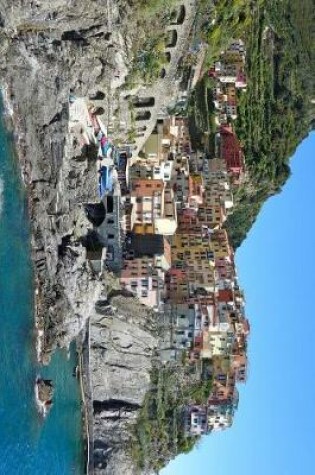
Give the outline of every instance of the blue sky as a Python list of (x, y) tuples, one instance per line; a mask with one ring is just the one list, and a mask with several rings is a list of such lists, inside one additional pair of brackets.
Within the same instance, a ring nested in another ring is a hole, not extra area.
[(240, 404), (232, 428), (224, 432), (203, 438), (199, 446), (189, 454), (179, 457), (162, 471), (162, 475), (194, 475), (198, 473), (222, 475), (306, 475), (315, 473), (315, 259), (315, 133), (313, 132), (298, 148), (291, 162), (292, 175), (280, 194), (268, 200), (248, 236), (237, 253), (237, 266), (240, 283), (245, 292), (247, 315), (251, 323), (251, 335), (249, 341), (249, 378), (247, 384), (240, 388)]

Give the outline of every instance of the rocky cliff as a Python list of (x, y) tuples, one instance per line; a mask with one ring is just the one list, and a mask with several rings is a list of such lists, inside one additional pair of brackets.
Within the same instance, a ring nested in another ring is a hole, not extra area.
[(16, 131), (19, 135), (19, 152), (24, 180), (29, 191), (32, 232), (32, 246), (36, 282), (37, 324), (45, 333), (40, 357), (45, 361), (56, 345), (66, 345), (81, 331), (90, 316), (90, 337), (91, 351), (86, 364), (90, 406), (89, 423), (91, 433), (90, 472), (106, 474), (134, 474), (134, 469), (127, 449), (130, 426), (135, 418), (149, 384), (149, 373), (155, 340), (147, 329), (147, 313), (128, 298), (128, 308), (124, 308), (123, 297), (116, 297), (115, 306), (108, 306), (104, 316), (104, 309), (94, 305), (104, 296), (104, 281), (95, 277), (88, 267), (80, 240), (88, 232), (89, 224), (84, 215), (82, 203), (96, 201), (97, 175), (94, 162), (85, 156), (81, 156), (68, 137), (68, 100), (70, 88), (78, 95), (87, 96), (100, 89), (109, 96), (116, 55), (124, 53), (116, 49), (120, 42), (119, 31), (112, 26), (121, 21), (118, 1), (113, 7), (110, 1), (54, 1), (52, 9), (50, 1), (30, 2), (9, 0), (1, 3), (0, 30), (0, 46), (2, 61), (0, 66), (1, 84), (7, 86), (8, 98), (13, 106)]
[(78, 155), (75, 145), (68, 139), (68, 101), (70, 88), (78, 95), (88, 96), (101, 84), (104, 89), (108, 86), (113, 70), (108, 64), (114, 53), (108, 40), (110, 35), (109, 8), (111, 20), (120, 13), (111, 8), (110, 2), (96, 1), (57, 1), (52, 3), (48, 1), (30, 2), (9, 0), (2, 2), (0, 27), (1, 73), (1, 85), (6, 85), (8, 97), (13, 106), (16, 131), (19, 135), (19, 154), (23, 169), (23, 178), (29, 190), (32, 228), (32, 243), (37, 289), (37, 311), (38, 325), (44, 329), (43, 359), (47, 357), (56, 344), (65, 345), (77, 335), (91, 313), (92, 305), (100, 294), (102, 286), (88, 269), (80, 240), (87, 232), (89, 224), (84, 215), (82, 203), (96, 201), (97, 175), (95, 162), (88, 157)]
[[(83, 212), (83, 203), (97, 201), (97, 176), (94, 158), (86, 154), (82, 155), (76, 143), (68, 135), (69, 93), (90, 98), (101, 92), (104, 98), (106, 121), (112, 121), (113, 103), (120, 108), (125, 99), (125, 91), (121, 95), (113, 92), (121, 85), (116, 76), (118, 66), (124, 81), (132, 61), (132, 47), (137, 38), (134, 28), (144, 28), (147, 16), (135, 18), (131, 28), (132, 13), (141, 1), (63, 0), (50, 1), (2, 0), (0, 22), (0, 50), (1, 54), (0, 79), (3, 86), (7, 86), (7, 96), (14, 108), (15, 128), (19, 136), (19, 154), (22, 166), (24, 180), (29, 190), (33, 238), (33, 255), (37, 288), (37, 316), (38, 326), (44, 329), (43, 356), (44, 360), (56, 345), (66, 345), (80, 332), (91, 312), (91, 303), (101, 295), (102, 286), (95, 278), (86, 265), (84, 251), (80, 244), (81, 238), (85, 236), (90, 226)], [(195, 2), (184, 0), (184, 15), (180, 25), (164, 27), (176, 29), (177, 44), (168, 51), (170, 62), (166, 69), (166, 77), (160, 78), (157, 86), (136, 90), (137, 98), (154, 94), (150, 120), (145, 121), (145, 134), (137, 139), (137, 149), (155, 126), (158, 108), (166, 105), (166, 98), (170, 99), (175, 82), (176, 67), (184, 47), (184, 38), (188, 36), (193, 23)], [(163, 21), (168, 22), (168, 14), (164, 13)], [(139, 124), (143, 127), (143, 121), (139, 118)], [(128, 131), (128, 116), (125, 124)]]
[(131, 297), (122, 295), (118, 292), (96, 306), (96, 311), (91, 318), (89, 336), (91, 349), (89, 362), (93, 410), (94, 414), (90, 434), (92, 440), (90, 444), (92, 451), (90, 455), (90, 466), (94, 466), (94, 473), (101, 475), (114, 475), (120, 473), (128, 475), (135, 475), (139, 473), (133, 463), (130, 452), (130, 446), (132, 427), (135, 423), (138, 413), (150, 384), (150, 371), (157, 343), (157, 339), (153, 336), (155, 323), (154, 314), (148, 313), (148, 309), (134, 301)]
[[(0, 82), (13, 109), (14, 126), (18, 142), (18, 151), (23, 179), (28, 190), (32, 232), (32, 248), (36, 286), (36, 323), (42, 339), (37, 352), (41, 360), (45, 363), (56, 346), (66, 346), (86, 327), (91, 351), (84, 353), (85, 382), (89, 409), (88, 419), (90, 434), (90, 473), (126, 475), (137, 473), (132, 463), (128, 449), (130, 429), (149, 386), (149, 375), (156, 342), (152, 334), (154, 327), (152, 315), (128, 296), (123, 296), (116, 289), (116, 295), (108, 293), (108, 280), (94, 275), (86, 261), (85, 250), (81, 243), (91, 226), (84, 213), (83, 204), (97, 201), (97, 189), (98, 179), (94, 157), (88, 153), (83, 154), (69, 134), (69, 93), (88, 98), (102, 92), (108, 120), (112, 112), (113, 90), (121, 85), (115, 72), (119, 68), (123, 81), (128, 71), (132, 41), (128, 36), (128, 16), (138, 1), (84, 0), (0, 0)], [(187, 27), (179, 32), (179, 39), (187, 36), (192, 25), (192, 2), (186, 2), (188, 7)], [(153, 129), (157, 111), (155, 106), (151, 121), (146, 122), (146, 135)], [(175, 73), (180, 54), (177, 50), (168, 67)], [(171, 93), (172, 77), (168, 77), (168, 97)], [(155, 92), (163, 98), (164, 91), (161, 85)], [(156, 104), (163, 105), (165, 101), (155, 97)], [(132, 30), (134, 35), (136, 22)]]

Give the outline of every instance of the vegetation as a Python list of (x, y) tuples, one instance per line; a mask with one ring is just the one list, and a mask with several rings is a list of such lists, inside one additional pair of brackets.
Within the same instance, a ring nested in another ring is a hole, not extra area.
[(228, 219), (227, 224), (232, 244), (238, 247), (251, 227), (264, 201), (270, 196), (280, 191), (290, 174), (289, 160), (301, 140), (307, 135), (314, 117), (314, 110), (310, 101), (313, 93), (314, 61), (312, 49), (311, 35), (313, 10), (311, 0), (304, 0), (298, 6), (296, 2), (267, 0), (263, 8), (258, 8), (247, 34), (247, 65), (248, 85), (246, 93), (241, 94), (239, 98), (239, 112), (236, 131), (243, 144), (248, 172), (248, 180), (236, 195), (236, 207), (232, 216)]
[[(244, 149), (247, 174), (243, 184), (234, 190), (235, 207), (226, 224), (233, 247), (239, 246), (255, 220), (264, 201), (270, 196), (280, 191), (290, 174), (289, 159), (298, 144), (314, 124), (313, 94), (314, 62), (311, 33), (314, 22), (312, 0), (299, 2), (268, 0), (222, 0), (215, 2), (200, 0), (197, 22), (197, 33), (210, 44), (206, 62), (207, 68), (233, 38), (239, 37), (245, 40), (247, 50), (246, 69), (248, 86), (246, 91), (238, 94), (238, 120), (233, 124)], [(186, 404), (205, 404), (211, 390), (212, 380), (207, 377), (195, 378), (187, 361), (183, 356), (182, 364), (174, 368), (157, 366), (151, 373), (151, 389), (147, 394), (138, 418), (132, 429), (131, 453), (140, 470), (157, 472), (179, 453), (189, 452), (199, 439), (185, 436), (183, 422), (183, 411)], [(211, 157), (214, 153), (214, 141), (215, 129), (211, 79), (205, 75), (197, 85), (190, 99), (188, 107), (191, 133), (194, 148), (204, 147)], [(144, 71), (143, 81), (153, 80), (160, 67), (163, 56), (164, 30), (159, 26), (149, 38), (139, 40), (137, 71)], [(166, 13), (158, 9), (165, 1), (144, 2), (151, 7), (142, 13), (151, 19), (155, 10), (154, 21), (169, 18), (169, 9)]]
[(215, 119), (213, 103), (213, 96), (212, 89), (214, 85), (213, 80), (204, 76), (196, 85), (196, 86), (190, 97), (188, 107), (188, 114), (190, 118), (189, 125), (191, 139), (193, 148), (196, 149), (203, 147), (210, 153), (214, 155), (214, 140), (216, 128), (214, 120)]
[(138, 80), (141, 79), (145, 84), (149, 84), (154, 82), (159, 76), (163, 67), (167, 62), (165, 54), (165, 47), (164, 34), (160, 33), (149, 37), (144, 43), (141, 50), (137, 52), (134, 61), (134, 73), (138, 76)]
[(218, 57), (221, 51), (227, 48), (232, 38), (236, 38), (243, 37), (244, 33), (250, 25), (252, 20), (254, 5), (258, 5), (262, 4), (264, 0), (255, 0), (251, 1), (245, 0), (222, 0), (215, 2), (209, 2), (205, 0), (200, 0), (199, 13), (199, 27), (201, 39), (209, 45), (206, 58), (206, 66), (210, 67)]
[(151, 17), (154, 16), (159, 15), (163, 12), (168, 12), (168, 15), (171, 16), (172, 10), (176, 5), (178, 3), (177, 0), (136, 0), (134, 3), (142, 13), (145, 16)]
[(132, 456), (140, 470), (151, 470), (157, 473), (173, 458), (178, 454), (190, 452), (200, 438), (194, 437), (189, 437), (185, 435), (183, 422), (184, 406), (189, 403), (204, 404), (208, 399), (212, 385), (212, 379), (193, 381), (188, 368), (180, 367), (161, 367), (154, 368), (151, 375), (151, 389), (147, 394), (138, 419), (133, 429), (133, 438), (131, 446)]
[[(242, 38), (245, 42), (247, 51), (246, 68), (248, 86), (246, 92), (240, 92), (238, 98), (238, 118), (235, 126), (236, 132), (242, 143), (246, 160), (247, 177), (244, 184), (234, 192), (236, 207), (226, 222), (232, 245), (237, 248), (246, 236), (265, 200), (270, 196), (280, 191), (290, 174), (289, 160), (299, 143), (303, 139), (314, 124), (314, 105), (310, 102), (313, 97), (315, 64), (312, 40), (312, 26), (314, 22), (314, 13), (312, 0), (305, 0), (298, 2), (271, 0), (221, 0), (212, 8), (201, 2), (204, 10), (203, 20), (200, 24), (201, 37), (209, 43), (205, 67), (209, 67), (233, 38)], [(211, 138), (209, 123), (213, 116), (202, 97), (207, 97), (208, 93), (201, 90), (208, 86), (203, 80), (197, 87), (192, 97), (189, 111), (192, 127), (192, 133), (196, 134), (198, 144), (205, 133)], [(209, 152), (213, 152), (210, 141)]]
[(140, 84), (152, 84), (159, 76), (163, 67), (166, 63), (165, 48), (167, 40), (166, 26), (169, 24), (173, 17), (178, 0), (130, 0), (129, 4), (133, 7), (130, 11), (130, 20), (133, 26), (133, 32), (128, 29), (127, 33), (131, 40), (130, 58), (131, 68), (127, 80), (128, 87), (131, 88)]

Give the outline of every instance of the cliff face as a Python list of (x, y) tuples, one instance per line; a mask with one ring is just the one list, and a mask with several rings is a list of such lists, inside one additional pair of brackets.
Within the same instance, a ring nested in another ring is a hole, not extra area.
[[(0, 33), (0, 49), (1, 53), (0, 82), (7, 87), (7, 96), (14, 109), (15, 130), (19, 136), (19, 153), (24, 181), (29, 191), (32, 234), (32, 248), (36, 283), (37, 325), (45, 333), (40, 356), (45, 362), (56, 345), (66, 345), (84, 328), (89, 317), (91, 318), (91, 360), (85, 367), (92, 384), (89, 388), (91, 404), (89, 417), (92, 437), (90, 469), (93, 473), (94, 459), (98, 474), (134, 474), (126, 446), (129, 439), (127, 425), (133, 421), (140, 406), (148, 385), (154, 339), (132, 313), (112, 308), (110, 317), (105, 317), (95, 303), (104, 296), (106, 282), (94, 276), (87, 263), (81, 241), (90, 227), (83, 210), (83, 203), (97, 201), (98, 178), (95, 160), (81, 155), (75, 143), (70, 140), (68, 132), (68, 104), (70, 88), (79, 96), (88, 96), (100, 90), (109, 98), (117, 48), (119, 33), (113, 31), (113, 25), (120, 19), (119, 2), (90, 1), (54, 1), (28, 2), (11, 0), (1, 2)], [(141, 317), (141, 311), (136, 306), (133, 311)]]
[(112, 475), (120, 473), (128, 475), (134, 475), (139, 473), (133, 465), (129, 450), (132, 426), (135, 422), (146, 392), (149, 388), (150, 380), (149, 372), (151, 368), (152, 358), (158, 341), (151, 335), (154, 327), (154, 315), (148, 314), (148, 309), (139, 304), (131, 298), (119, 294), (105, 301), (105, 306), (97, 307), (97, 312), (92, 316), (90, 324), (90, 343), (91, 347), (89, 367), (91, 372), (92, 398), (94, 417), (90, 433), (92, 440), (90, 444), (94, 449), (90, 456), (90, 465), (93, 465), (95, 474), (104, 475)]
[(5, 1), (1, 12), (0, 47), (2, 60), (0, 68), (1, 81), (8, 86), (7, 94), (14, 108), (16, 130), (19, 135), (19, 153), (23, 171), (23, 178), (29, 190), (33, 242), (32, 246), (37, 288), (37, 318), (39, 327), (44, 329), (43, 356), (44, 360), (56, 344), (66, 345), (80, 330), (91, 313), (95, 301), (101, 293), (102, 284), (96, 281), (86, 264), (80, 240), (87, 232), (89, 224), (83, 213), (82, 203), (96, 200), (97, 176), (95, 163), (84, 156), (80, 156), (75, 145), (68, 138), (68, 103), (70, 87), (78, 95), (89, 96), (98, 86), (108, 91), (113, 69), (108, 64), (115, 53), (108, 40), (112, 21), (119, 16), (118, 10), (114, 11), (110, 2), (95, 1), (77, 2), (56, 1), (52, 10), (50, 1), (33, 2), (15, 1)]
[[(135, 140), (137, 150), (154, 127), (158, 110), (167, 104), (177, 86), (174, 79), (178, 62), (183, 51), (193, 23), (195, 2), (186, 0), (182, 2), (186, 13), (182, 24), (166, 26), (167, 30), (176, 30), (177, 44), (167, 50), (171, 61), (165, 67), (167, 76), (158, 80), (156, 85), (146, 88), (137, 87), (131, 96), (116, 91), (128, 72), (132, 55), (132, 44), (137, 40), (136, 29), (148, 20), (137, 15), (132, 24), (132, 12), (141, 4), (136, 1), (71, 0), (43, 1), (5, 0), (1, 2), (0, 35), (0, 50), (1, 54), (0, 79), (8, 88), (7, 95), (13, 106), (15, 114), (15, 128), (19, 135), (19, 148), (24, 180), (29, 189), (31, 218), (33, 230), (33, 255), (37, 288), (38, 327), (44, 329), (43, 358), (47, 357), (56, 344), (65, 345), (82, 329), (91, 312), (91, 303), (101, 295), (102, 286), (89, 271), (85, 264), (84, 251), (80, 245), (80, 240), (87, 232), (90, 226), (84, 214), (82, 204), (97, 201), (97, 177), (95, 161), (82, 154), (77, 145), (68, 135), (69, 96), (70, 90), (77, 96), (91, 97), (100, 91), (104, 96), (106, 122), (111, 120), (115, 108), (128, 110), (128, 97), (135, 95), (140, 100), (146, 96), (153, 96), (154, 106), (144, 108), (144, 113), (149, 113), (151, 119), (144, 121), (140, 118), (136, 125), (147, 130)], [(127, 113), (125, 121), (127, 133), (130, 118)], [(121, 74), (121, 81), (115, 77), (118, 67)], [(119, 127), (119, 123), (113, 130), (114, 137)]]
[[(97, 201), (98, 177), (94, 158), (83, 154), (69, 134), (69, 93), (88, 98), (102, 92), (108, 120), (112, 112), (114, 101), (123, 103), (124, 97), (114, 99), (113, 90), (119, 86), (115, 72), (118, 67), (126, 76), (128, 68), (128, 53), (132, 40), (126, 37), (130, 24), (126, 26), (126, 16), (136, 2), (92, 0), (60, 0), (50, 1), (2, 0), (0, 16), (0, 85), (6, 87), (6, 94), (14, 112), (14, 127), (18, 137), (18, 149), (23, 179), (28, 189), (32, 234), (32, 247), (36, 288), (36, 324), (44, 336), (38, 353), (44, 363), (57, 345), (66, 346), (89, 322), (87, 334), (92, 351), (83, 355), (84, 376), (89, 410), (88, 416), (90, 435), (90, 471), (105, 475), (137, 474), (129, 454), (130, 426), (135, 420), (149, 385), (149, 374), (156, 342), (152, 335), (154, 316), (132, 299), (120, 294), (107, 296), (109, 275), (102, 279), (96, 277), (89, 268), (81, 242), (91, 226), (86, 218), (83, 208), (84, 203)], [(192, 2), (187, 2), (187, 26), (178, 31), (179, 45), (168, 66), (171, 74), (167, 80), (167, 95), (162, 84), (148, 93), (157, 95), (151, 121), (146, 122), (146, 135), (154, 126), (158, 108), (165, 105), (172, 92), (173, 79), (181, 52), (183, 38), (188, 36), (193, 20)], [(136, 37), (136, 21), (130, 32)]]

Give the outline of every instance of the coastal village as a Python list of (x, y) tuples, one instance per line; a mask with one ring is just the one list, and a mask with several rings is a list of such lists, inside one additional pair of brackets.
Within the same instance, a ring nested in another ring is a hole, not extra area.
[[(308, 441), (310, 417), (300, 424), (301, 444), (291, 461), (284, 449), (274, 464), (274, 455), (283, 440), (282, 431), (264, 431), (271, 419), (285, 432), (290, 420), (277, 409), (282, 403), (281, 389), (271, 386), (278, 375), (275, 360), (285, 356), (285, 344), (294, 338), (294, 305), (277, 313), (277, 330), (261, 318), (262, 307), (255, 312), (258, 328), (273, 344), (267, 373), (252, 379), (251, 356), (255, 320), (250, 307), (250, 289), (260, 282), (274, 288), (269, 269), (272, 259), (259, 256), (261, 239), (246, 239), (270, 198), (280, 193), (289, 178), (294, 185), (294, 204), (305, 212), (301, 219), (307, 224), (309, 199), (299, 192), (309, 170), (315, 118), (312, 2), (225, 0), (95, 0), (91, 1), (3, 0), (0, 15), (0, 221), (2, 329), (1, 336), (2, 390), (0, 472), (112, 475), (194, 474), (204, 464), (206, 472), (214, 463), (229, 474), (234, 459), (227, 454), (229, 446), (215, 446), (228, 439), (236, 454), (242, 451), (242, 441), (232, 438), (241, 431), (251, 433), (250, 456), (237, 459), (242, 471), (252, 473), (259, 459), (264, 472), (297, 470), (306, 473), (313, 460), (303, 457)], [(271, 207), (271, 225), (279, 214), (280, 227), (259, 224), (260, 237), (272, 237), (274, 255), (282, 258), (281, 244), (288, 236), (284, 223), (292, 224), (284, 209), (288, 201), (288, 192)], [(294, 286), (295, 267), (278, 293), (255, 296), (257, 307), (266, 305), (270, 323), (288, 293), (288, 285), (295, 287), (298, 302), (300, 290)], [(263, 403), (251, 421), (238, 412), (244, 410), (244, 393), (258, 382), (261, 401), (272, 392), (272, 418)], [(308, 371), (302, 347), (294, 362)], [(247, 246), (256, 251), (257, 271), (249, 261)], [(265, 364), (266, 352), (258, 350), (257, 371)], [(293, 321), (292, 331), (281, 327)], [(293, 436), (285, 445), (296, 446)], [(251, 279), (248, 292), (242, 288)]]
[(108, 269), (118, 276), (122, 288), (131, 293), (144, 305), (154, 310), (161, 332), (159, 357), (163, 365), (187, 364), (205, 381), (210, 383), (206, 404), (198, 404), (194, 401), (184, 408), (183, 424), (186, 436), (193, 437), (214, 431), (220, 431), (232, 425), (234, 413), (238, 406), (237, 383), (245, 383), (247, 376), (247, 339), (251, 328), (245, 314), (243, 293), (239, 286), (233, 252), (224, 224), (233, 207), (233, 192), (242, 182), (246, 174), (245, 161), (241, 145), (234, 130), (233, 122), (237, 117), (237, 102), (239, 95), (246, 93), (246, 78), (244, 70), (246, 52), (242, 40), (234, 40), (217, 61), (206, 73), (212, 82), (215, 116), (215, 132), (213, 136), (213, 150), (196, 150), (192, 148), (187, 113), (167, 113), (158, 119), (154, 130), (139, 152), (130, 144), (117, 146), (109, 137), (108, 124), (102, 123), (103, 108), (70, 94), (69, 101), (71, 138), (80, 150), (92, 145), (97, 152), (98, 200), (85, 204), (85, 212), (93, 227), (85, 243), (87, 258), (96, 274)]

